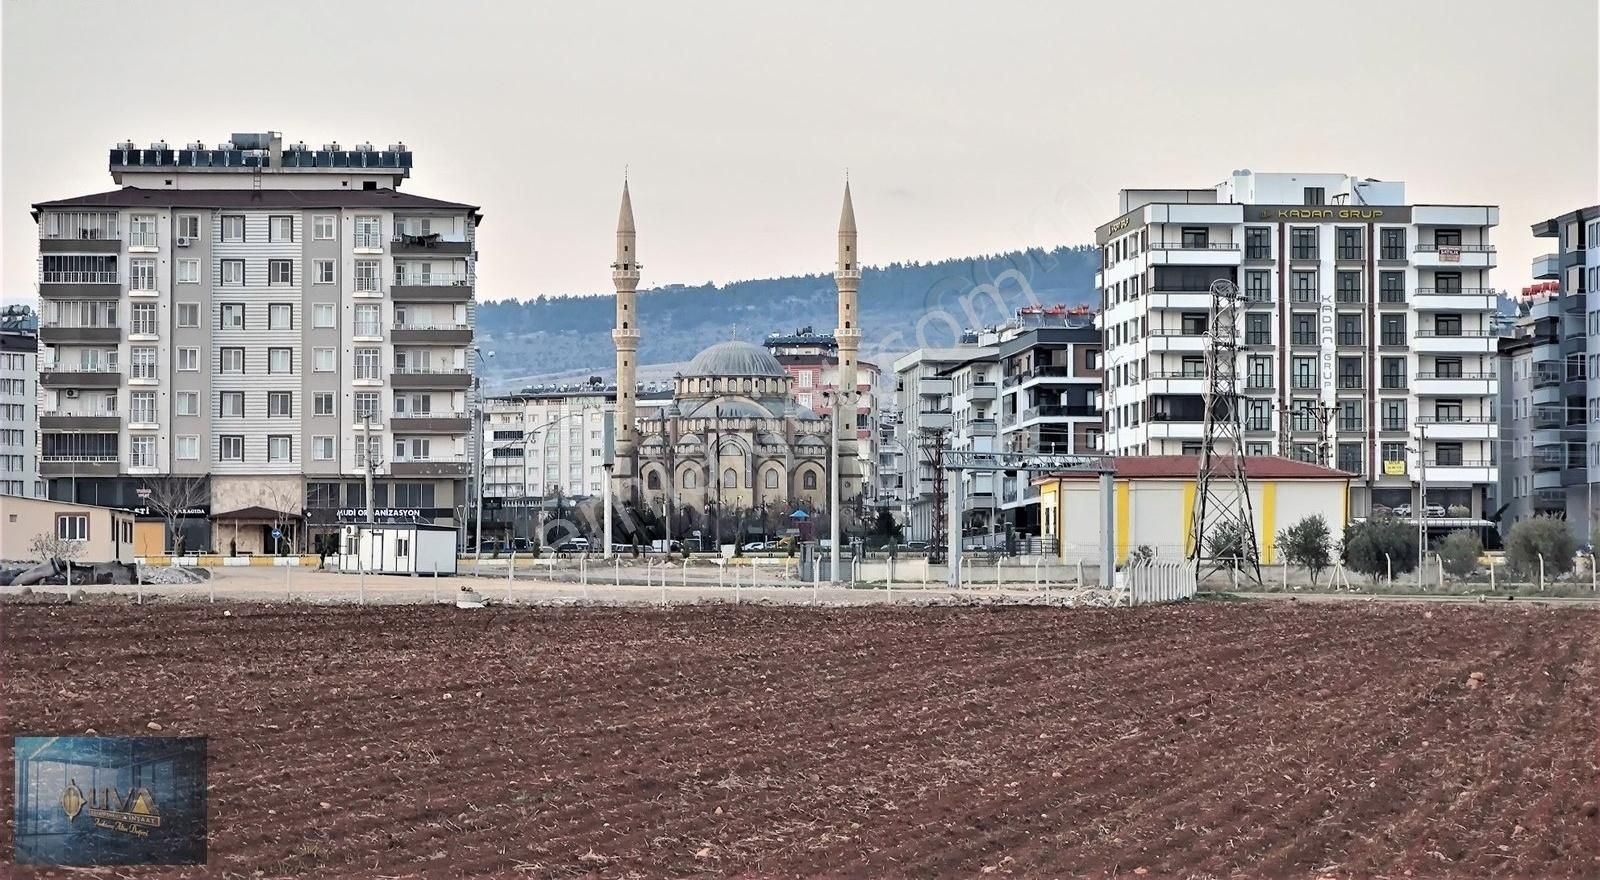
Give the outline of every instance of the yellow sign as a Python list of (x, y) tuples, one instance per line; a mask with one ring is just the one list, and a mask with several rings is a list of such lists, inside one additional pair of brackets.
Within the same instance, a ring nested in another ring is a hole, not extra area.
[(1384, 461), (1384, 471), (1385, 475), (1394, 476), (1406, 475), (1406, 463), (1403, 461)]

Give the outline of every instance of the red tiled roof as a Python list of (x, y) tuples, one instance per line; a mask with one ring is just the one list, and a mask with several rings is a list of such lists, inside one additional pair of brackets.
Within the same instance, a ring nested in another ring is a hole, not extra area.
[[(1167, 479), (1195, 478), (1199, 468), (1199, 456), (1170, 455), (1166, 456), (1120, 456), (1112, 458), (1118, 478)], [(1250, 479), (1313, 479), (1344, 480), (1351, 479), (1354, 475), (1338, 469), (1276, 456), (1244, 458), (1246, 475)], [(1045, 479), (1063, 478), (1093, 479), (1099, 476), (1091, 471), (1074, 471), (1046, 475)], [(1232, 474), (1232, 458), (1221, 458), (1214, 463), (1214, 473)]]

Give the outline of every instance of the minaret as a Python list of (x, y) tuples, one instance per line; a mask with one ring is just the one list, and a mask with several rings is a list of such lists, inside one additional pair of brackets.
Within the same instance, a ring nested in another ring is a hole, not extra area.
[(612, 335), (616, 351), (617, 398), (615, 407), (613, 485), (623, 498), (631, 499), (636, 496), (637, 458), (635, 419), (637, 354), (640, 336), (637, 319), (636, 291), (640, 278), (640, 265), (637, 261), (636, 234), (628, 184), (625, 180), (616, 235), (616, 248), (612, 271), (616, 297), (616, 319)]
[(834, 332), (837, 344), (838, 363), (838, 391), (835, 405), (839, 407), (841, 442), (840, 457), (841, 499), (851, 499), (862, 490), (860, 465), (857, 455), (856, 409), (857, 405), (857, 363), (861, 335), (859, 323), (858, 293), (861, 276), (856, 224), (849, 184), (847, 178), (839, 227), (835, 278), (838, 291), (838, 323)]

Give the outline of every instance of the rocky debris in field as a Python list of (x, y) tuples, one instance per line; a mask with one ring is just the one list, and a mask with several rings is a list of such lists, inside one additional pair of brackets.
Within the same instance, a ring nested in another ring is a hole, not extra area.
[(139, 576), (143, 583), (155, 585), (179, 585), (199, 583), (210, 578), (207, 569), (183, 566), (173, 566), (139, 565), (138, 570)]
[(159, 731), (163, 730), (163, 725), (155, 721), (152, 721), (147, 724), (147, 729), (154, 731)]
[(1485, 681), (1485, 674), (1479, 671), (1475, 671), (1470, 673), (1466, 684), (1469, 689), (1475, 689), (1483, 685)]

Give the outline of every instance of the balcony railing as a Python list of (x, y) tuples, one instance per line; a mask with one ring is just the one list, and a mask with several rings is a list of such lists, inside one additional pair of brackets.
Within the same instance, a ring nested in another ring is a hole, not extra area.
[(1426, 415), (1420, 416), (1416, 419), (1417, 424), (1493, 424), (1496, 420), (1494, 416), (1480, 415), (1440, 415), (1436, 414), (1431, 416)]
[(120, 273), (115, 271), (61, 271), (41, 270), (41, 282), (48, 284), (120, 284)]
[(414, 456), (392, 457), (386, 460), (391, 464), (400, 463), (466, 463), (469, 459), (464, 455), (430, 455), (428, 456)]
[(393, 286), (460, 286), (468, 284), (470, 279), (467, 273), (430, 272), (432, 273), (396, 272), (393, 282)]
[(405, 367), (401, 369), (397, 367), (392, 373), (400, 375), (461, 375), (469, 373), (468, 369), (462, 368)]
[(1086, 406), (1044, 405), (1025, 409), (1022, 414), (1022, 420), (1027, 420), (1035, 418), (1095, 417), (1101, 416), (1100, 410), (1092, 407)]
[(69, 453), (67, 454), (45, 454), (40, 456), (40, 460), (44, 462), (69, 462), (92, 463), (114, 463), (119, 461), (119, 456), (114, 454), (110, 455), (101, 454), (97, 455), (78, 453)]
[(453, 331), (470, 329), (469, 325), (462, 323), (396, 323), (392, 325), (392, 330), (409, 331)]
[(41, 411), (40, 416), (47, 417), (85, 418), (94, 417), (120, 417), (121, 413), (116, 408), (98, 407), (92, 407), (69, 410), (49, 410)]
[(439, 419), (463, 419), (468, 417), (465, 412), (455, 411), (434, 411), (432, 412), (411, 412), (395, 413), (390, 417), (394, 420), (402, 420), (414, 419), (418, 420)]
[(1440, 459), (1423, 459), (1423, 467), (1471, 467), (1478, 468), (1495, 466), (1495, 461), (1491, 459), (1475, 458), (1450, 458)]
[(1415, 377), (1418, 380), (1492, 380), (1497, 378), (1497, 372), (1459, 372), (1451, 373), (1429, 372), (1418, 372)]
[(128, 243), (130, 247), (154, 247), (158, 246), (158, 237), (156, 232), (152, 231), (144, 232), (135, 231), (130, 233)]
[(1148, 335), (1152, 337), (1179, 337), (1204, 338), (1208, 336), (1209, 330), (1195, 330), (1173, 329), (1157, 328), (1149, 331)]
[(1184, 370), (1182, 371), (1157, 371), (1149, 373), (1148, 377), (1154, 379), (1201, 379), (1205, 378), (1205, 374), (1203, 370)]
[(1413, 292), (1418, 295), (1469, 295), (1478, 296), (1499, 294), (1497, 290), (1490, 288), (1473, 287), (1469, 288), (1459, 288), (1417, 287)]
[(1441, 332), (1435, 329), (1419, 329), (1416, 335), (1420, 338), (1480, 338), (1497, 336), (1495, 332), (1488, 330), (1463, 330), (1451, 332)]
[(382, 249), (385, 239), (381, 234), (373, 233), (358, 233), (354, 235), (354, 243), (352, 247), (366, 249)]
[(1240, 244), (1229, 242), (1154, 242), (1149, 245), (1149, 250), (1187, 250), (1236, 251), (1240, 250)]
[(77, 373), (117, 373), (122, 371), (114, 364), (109, 365), (101, 364), (86, 365), (78, 364), (52, 364), (42, 366), (39, 371), (44, 372)]
[(1493, 245), (1471, 244), (1448, 245), (1432, 244), (1417, 244), (1413, 251), (1417, 253), (1436, 253), (1444, 249), (1453, 249), (1463, 253), (1495, 253), (1497, 248)]

